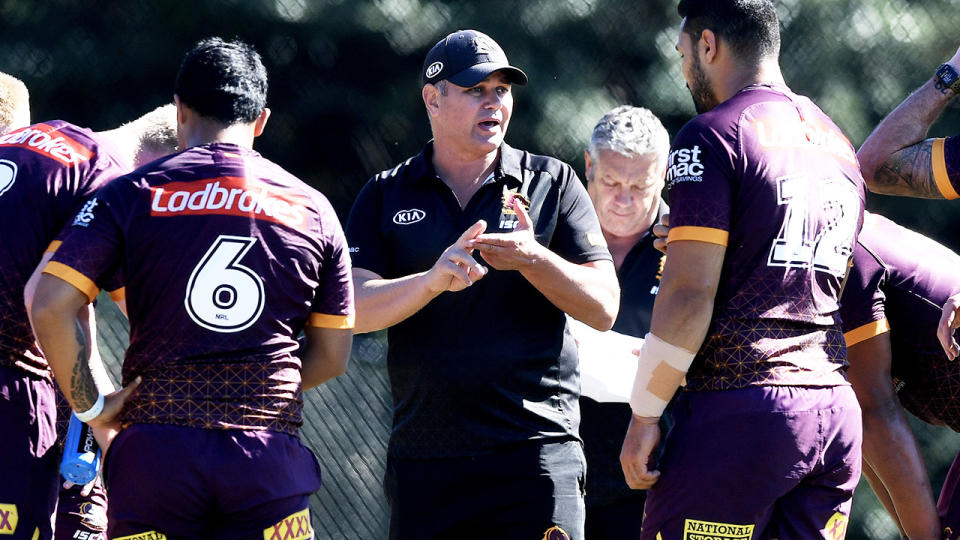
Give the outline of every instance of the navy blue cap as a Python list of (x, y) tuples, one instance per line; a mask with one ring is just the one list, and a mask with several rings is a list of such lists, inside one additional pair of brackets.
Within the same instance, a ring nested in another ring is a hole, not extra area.
[(445, 79), (459, 86), (468, 87), (474, 86), (495, 71), (502, 70), (507, 76), (510, 83), (524, 86), (527, 82), (527, 76), (523, 71), (510, 65), (502, 48), (491, 38), (485, 34), (474, 30), (460, 30), (450, 34), (440, 41), (429, 51), (423, 64), (422, 77), (423, 84), (432, 84)]

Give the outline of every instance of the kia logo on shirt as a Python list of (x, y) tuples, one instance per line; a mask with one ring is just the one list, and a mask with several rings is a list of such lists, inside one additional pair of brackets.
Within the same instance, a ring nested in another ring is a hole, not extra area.
[(417, 209), (410, 209), (408, 210), (399, 210), (393, 217), (393, 223), (400, 225), (407, 225), (419, 222), (425, 218), (426, 214), (423, 210)]

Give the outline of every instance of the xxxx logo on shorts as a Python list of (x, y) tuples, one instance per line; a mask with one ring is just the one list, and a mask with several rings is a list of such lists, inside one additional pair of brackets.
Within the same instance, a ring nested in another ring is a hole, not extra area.
[(842, 540), (844, 539), (848, 524), (848, 517), (840, 512), (836, 512), (827, 522), (823, 530), (824, 538), (832, 540)]
[(132, 535), (120, 537), (115, 537), (114, 540), (165, 540), (168, 538), (163, 534), (156, 531), (149, 531), (145, 532), (139, 533)]
[(18, 514), (16, 505), (12, 504), (0, 504), (0, 535), (11, 535), (15, 533), (18, 521)]
[(264, 540), (309, 540), (314, 537), (308, 508), (288, 516), (272, 526), (264, 530), (263, 536)]
[(684, 523), (683, 540), (749, 540), (752, 536), (754, 529), (754, 524), (742, 525), (686, 519)]

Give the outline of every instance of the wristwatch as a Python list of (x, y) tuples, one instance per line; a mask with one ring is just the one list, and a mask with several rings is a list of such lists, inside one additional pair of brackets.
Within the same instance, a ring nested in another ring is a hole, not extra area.
[(960, 73), (950, 64), (945, 63), (940, 65), (936, 71), (936, 76), (943, 85), (951, 90), (955, 94), (960, 94)]

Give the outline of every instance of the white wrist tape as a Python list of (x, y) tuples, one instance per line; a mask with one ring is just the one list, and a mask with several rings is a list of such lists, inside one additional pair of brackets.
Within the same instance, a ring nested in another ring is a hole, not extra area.
[(661, 416), (669, 401), (681, 383), (694, 358), (695, 354), (664, 341), (651, 333), (647, 333), (640, 354), (638, 366), (630, 401), (631, 407), (635, 415), (647, 417), (657, 417)]
[(83, 412), (78, 412), (74, 411), (74, 413), (80, 421), (86, 423), (94, 419), (100, 415), (104, 409), (105, 399), (104, 395), (102, 393), (98, 395), (97, 401), (91, 408)]

